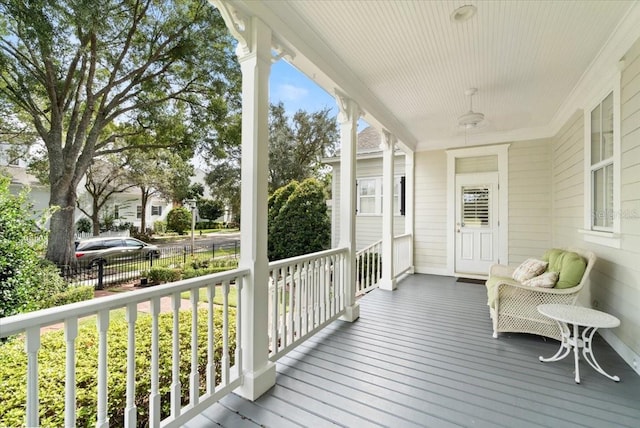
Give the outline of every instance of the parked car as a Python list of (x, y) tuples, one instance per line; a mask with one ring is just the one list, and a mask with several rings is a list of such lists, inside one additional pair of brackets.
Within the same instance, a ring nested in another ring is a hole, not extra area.
[(75, 256), (79, 266), (82, 267), (92, 268), (96, 266), (101, 262), (108, 264), (139, 259), (160, 258), (160, 251), (158, 247), (144, 242), (135, 238), (120, 238), (110, 237), (108, 238), (93, 238), (81, 240), (76, 242)]

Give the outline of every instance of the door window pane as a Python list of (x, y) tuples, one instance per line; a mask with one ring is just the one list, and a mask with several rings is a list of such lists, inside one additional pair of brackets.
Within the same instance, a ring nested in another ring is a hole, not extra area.
[(463, 227), (489, 227), (489, 187), (468, 187), (464, 186), (462, 189), (462, 223)]

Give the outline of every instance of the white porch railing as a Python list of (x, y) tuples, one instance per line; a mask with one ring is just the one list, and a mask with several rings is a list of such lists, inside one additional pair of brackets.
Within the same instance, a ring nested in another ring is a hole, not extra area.
[(413, 245), (412, 234), (404, 234), (395, 237), (394, 240), (393, 250), (394, 256), (394, 276), (396, 278), (410, 270), (412, 266), (411, 253), (411, 246)]
[(380, 240), (356, 252), (355, 262), (356, 264), (356, 296), (362, 295), (373, 289), (377, 288), (382, 277), (382, 262), (381, 258), (382, 250), (382, 241)]
[[(382, 265), (384, 262), (381, 257), (382, 251), (382, 241), (380, 240), (360, 250), (356, 254), (356, 295), (362, 295), (379, 286), (379, 282), (382, 277)], [(393, 244), (394, 266), (394, 277), (396, 278), (410, 270), (412, 265), (411, 257), (412, 235), (409, 234), (395, 236)]]
[[(107, 337), (109, 331), (111, 310), (124, 308), (127, 326), (126, 377), (126, 400), (124, 412), (124, 427), (137, 427), (136, 378), (141, 375), (136, 367), (136, 321), (140, 304), (149, 304), (151, 317), (150, 386), (148, 401), (149, 427), (172, 427), (181, 425), (240, 385), (242, 380), (240, 295), (244, 279), (250, 271), (237, 269), (232, 271), (157, 286), (147, 289), (0, 319), (0, 337), (24, 335), (27, 359), (26, 396), (26, 415), (24, 423), (27, 427), (40, 426), (38, 385), (40, 376), (38, 357), (42, 328), (63, 323), (66, 350), (60, 349), (61, 353), (66, 352), (66, 371), (59, 374), (65, 381), (65, 426), (76, 426), (76, 353), (79, 319), (91, 316), (95, 317), (98, 334), (97, 399), (97, 427), (109, 427), (108, 410), (108, 373), (111, 368), (121, 370), (109, 361)], [(179, 314), (183, 292), (189, 292), (191, 308), (201, 308), (201, 310), (191, 310), (190, 349), (189, 398), (185, 400), (181, 398)], [(172, 348), (159, 350), (159, 319), (161, 311), (173, 313), (173, 324), (171, 332)], [(221, 286), (223, 302), (222, 309), (222, 332), (214, 332), (214, 299), (217, 285)], [(171, 353), (172, 367), (171, 379), (160, 379), (159, 355), (162, 350), (163, 355)], [(230, 326), (229, 292), (232, 286), (237, 288), (237, 304), (235, 326)], [(169, 390), (170, 414), (162, 419), (161, 412), (161, 391)], [(206, 350), (206, 369), (201, 379), (198, 360), (199, 344)], [(206, 314), (207, 333), (205, 337), (198, 336), (198, 317)], [(222, 336), (221, 358), (215, 359), (215, 333)], [(206, 290), (206, 302), (199, 300), (201, 289)], [(220, 382), (216, 382), (216, 366), (220, 372)], [(235, 342), (235, 354), (231, 355), (231, 342)], [(186, 406), (181, 406), (184, 401), (189, 401)]]
[(306, 339), (343, 314), (345, 307), (346, 276), (345, 261), (348, 254), (347, 249), (333, 249), (269, 263), (269, 338), (270, 350), (269, 359), (275, 361)]

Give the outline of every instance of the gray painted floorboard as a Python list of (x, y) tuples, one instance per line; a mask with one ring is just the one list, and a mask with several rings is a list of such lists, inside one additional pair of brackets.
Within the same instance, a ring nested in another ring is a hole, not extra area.
[(277, 362), (277, 385), (253, 403), (232, 393), (184, 426), (188, 428), (219, 427), (235, 428), (254, 427), (441, 427), (640, 427), (640, 377), (598, 335), (594, 342), (594, 354), (604, 370), (622, 377), (618, 384), (597, 373), (582, 360), (580, 365), (581, 384), (575, 384), (573, 358), (551, 363), (539, 363), (538, 356), (551, 356), (558, 350), (559, 342), (527, 334), (502, 334), (499, 339), (493, 339), (484, 286), (457, 281), (453, 278), (427, 275), (412, 275), (403, 280), (394, 292), (375, 290), (360, 299), (361, 317), (356, 323), (336, 321)]

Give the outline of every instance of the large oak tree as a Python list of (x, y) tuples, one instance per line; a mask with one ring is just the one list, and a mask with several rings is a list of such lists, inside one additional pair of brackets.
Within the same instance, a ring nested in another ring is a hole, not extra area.
[[(171, 116), (172, 111), (187, 111), (190, 123), (203, 135), (203, 143), (216, 144), (216, 122), (238, 108), (240, 74), (233, 50), (233, 42), (218, 12), (204, 0), (3, 0), (0, 4), (0, 96), (28, 116), (45, 146), (49, 168), (48, 178), (51, 188), (50, 205), (61, 207), (51, 218), (47, 258), (61, 265), (73, 263), (74, 209), (76, 205), (76, 188), (95, 157), (130, 149), (122, 140), (133, 134), (151, 131), (157, 123)], [(150, 150), (157, 146), (152, 144), (141, 148)]]

